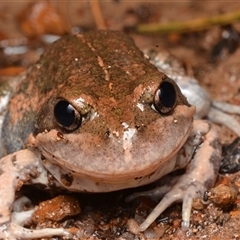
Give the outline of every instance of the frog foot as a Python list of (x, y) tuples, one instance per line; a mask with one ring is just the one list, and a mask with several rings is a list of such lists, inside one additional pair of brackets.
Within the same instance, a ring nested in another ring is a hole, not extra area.
[[(198, 182), (183, 175), (179, 180), (179, 182), (175, 184), (167, 194), (165, 194), (161, 201), (159, 203), (153, 210), (143, 223), (139, 226), (139, 230), (140, 232), (144, 231), (155, 221), (157, 217), (173, 203), (182, 201), (183, 202), (182, 207), (182, 229), (186, 230), (189, 228), (190, 222), (190, 216), (192, 205), (192, 203), (193, 199), (199, 197), (204, 190), (203, 189), (202, 183)], [(146, 196), (151, 196), (149, 195), (155, 196), (159, 193), (161, 193), (162, 195), (163, 187), (160, 187), (147, 192), (146, 192)], [(139, 193), (138, 195), (144, 196), (145, 194), (143, 193)], [(137, 195), (133, 197), (135, 198)]]
[(57, 229), (49, 228), (41, 229), (37, 230), (33, 230), (25, 228), (21, 226), (17, 223), (11, 222), (12, 223), (7, 223), (0, 226), (0, 239), (10, 240), (25, 239), (32, 239), (45, 237), (60, 236), (67, 236), (71, 237), (73, 235), (66, 230), (62, 228), (55, 228)]
[(19, 239), (29, 239), (46, 237), (59, 236), (67, 236), (71, 237), (72, 235), (66, 230), (62, 228), (55, 228), (57, 229), (49, 228), (35, 230), (24, 228), (23, 225), (27, 222), (31, 221), (31, 218), (36, 209), (36, 208), (27, 211), (23, 211), (24, 206), (31, 204), (31, 202), (27, 197), (23, 196), (18, 199), (14, 202), (13, 209), (14, 210), (12, 214), (11, 215), (11, 220), (0, 226), (0, 239), (12, 240)]

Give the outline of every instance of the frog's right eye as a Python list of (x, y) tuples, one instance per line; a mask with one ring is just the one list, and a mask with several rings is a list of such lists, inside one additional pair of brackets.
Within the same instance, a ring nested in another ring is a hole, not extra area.
[(156, 109), (158, 111), (163, 114), (167, 114), (174, 108), (176, 104), (177, 96), (175, 87), (171, 82), (167, 81), (163, 81), (160, 85), (158, 89), (155, 94), (154, 101), (154, 106)]
[(54, 108), (54, 115), (57, 122), (60, 127), (63, 128), (68, 131), (72, 131), (76, 130), (81, 124), (82, 120), (81, 114), (67, 101), (65, 100), (61, 100), (59, 101), (58, 101)]

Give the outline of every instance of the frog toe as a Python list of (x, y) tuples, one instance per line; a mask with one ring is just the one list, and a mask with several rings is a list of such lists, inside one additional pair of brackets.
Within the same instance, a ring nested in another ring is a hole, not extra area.
[[(172, 190), (171, 191), (167, 193), (159, 203), (148, 216), (144, 222), (139, 226), (139, 230), (140, 232), (144, 231), (154, 222), (156, 218), (172, 204), (179, 201), (183, 198), (183, 194), (184, 194), (181, 190), (177, 192)], [(191, 208), (190, 209), (191, 211)]]
[(25, 228), (16, 223), (10, 222), (12, 223), (5, 224), (0, 227), (0, 238), (3, 239), (7, 240), (24, 239), (30, 239), (46, 237), (59, 236), (66, 236), (71, 237), (72, 235), (71, 233), (66, 230), (62, 228), (55, 228), (57, 229), (49, 228), (41, 229), (37, 230), (33, 230)]
[(146, 219), (139, 227), (139, 231), (145, 231), (155, 220), (155, 219), (173, 203), (182, 201), (182, 229), (186, 231), (189, 227), (190, 223), (190, 219), (192, 204), (193, 199), (199, 197), (203, 194), (204, 190), (202, 183), (194, 181), (193, 179), (185, 178), (186, 177), (181, 177), (180, 179), (179, 177), (179, 182), (174, 185), (171, 189), (162, 199), (159, 203), (153, 210)]

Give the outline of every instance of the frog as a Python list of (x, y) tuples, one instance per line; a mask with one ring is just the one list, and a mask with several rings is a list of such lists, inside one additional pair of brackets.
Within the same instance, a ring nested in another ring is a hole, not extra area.
[(221, 144), (217, 127), (210, 121), (193, 118), (196, 110), (182, 93), (175, 81), (157, 69), (136, 46), (130, 37), (119, 31), (101, 30), (87, 33), (65, 36), (50, 45), (44, 52), (37, 63), (33, 65), (16, 88), (9, 101), (4, 117), (1, 136), (0, 203), (0, 239), (28, 239), (55, 236), (73, 237), (68, 230), (63, 228), (34, 230), (24, 227), (24, 223), (30, 219), (35, 209), (18, 212), (14, 206), (16, 194), (23, 185), (41, 184), (48, 191), (54, 188), (63, 188), (70, 191), (96, 193), (116, 191), (122, 189), (133, 188), (149, 184), (178, 169), (186, 169), (185, 173), (168, 189), (160, 202), (139, 227), (139, 231), (144, 232), (168, 206), (177, 201), (182, 201), (182, 229), (189, 229), (192, 204), (193, 199), (201, 196), (214, 185), (220, 165), (221, 157)]

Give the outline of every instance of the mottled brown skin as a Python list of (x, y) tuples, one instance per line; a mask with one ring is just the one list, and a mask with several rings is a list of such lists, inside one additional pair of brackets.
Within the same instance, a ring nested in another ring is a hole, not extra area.
[[(9, 110), (5, 119), (3, 132), (4, 146), (7, 153), (14, 152), (24, 147), (31, 132), (36, 139), (34, 145), (39, 148), (43, 155), (56, 164), (89, 176), (99, 175), (103, 180), (107, 178), (112, 179), (116, 174), (116, 181), (126, 176), (139, 177), (139, 174), (147, 175), (154, 171), (178, 151), (185, 141), (191, 129), (194, 107), (190, 106), (175, 83), (161, 73), (143, 57), (142, 53), (134, 44), (132, 40), (122, 33), (115, 31), (99, 31), (82, 35), (67, 36), (52, 44), (44, 53), (38, 62), (31, 70), (10, 102)], [(54, 106), (59, 99), (67, 99), (83, 117), (82, 125), (73, 132), (66, 131), (58, 125), (53, 113)], [(177, 94), (176, 106), (167, 114), (161, 114), (151, 107), (156, 91), (162, 81), (168, 81), (173, 84)], [(123, 134), (125, 130), (121, 123), (127, 123), (128, 127), (137, 130), (128, 149), (123, 148)], [(137, 107), (137, 103), (143, 104), (144, 111)], [(84, 106), (78, 102), (80, 98), (84, 100)], [(63, 140), (59, 140), (59, 133)], [(98, 117), (93, 118), (96, 112)]]

